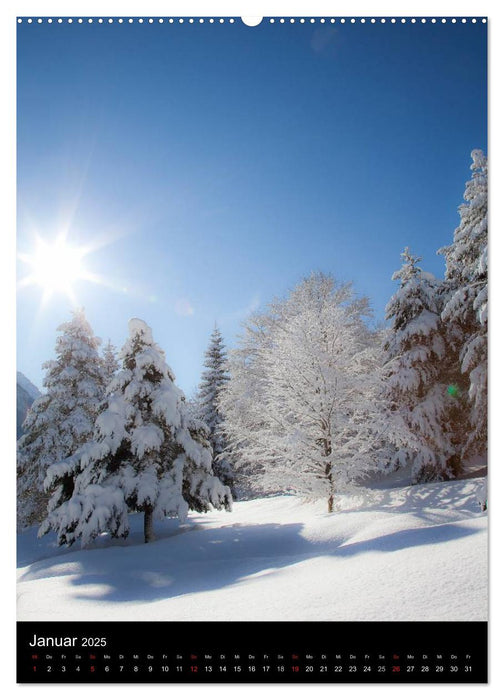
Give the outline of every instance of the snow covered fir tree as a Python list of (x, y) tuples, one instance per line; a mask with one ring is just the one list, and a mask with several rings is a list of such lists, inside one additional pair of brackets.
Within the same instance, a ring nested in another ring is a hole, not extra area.
[(471, 408), (470, 413), (470, 426), (463, 447), (463, 456), (469, 457), (474, 454), (485, 454), (487, 447), (488, 399), (487, 394), (488, 348), (488, 192), (487, 159), (481, 150), (472, 150), (472, 178), (466, 185), (464, 196), (465, 203), (459, 207), (460, 223), (454, 233), (453, 242), (439, 251), (446, 258), (445, 291), (445, 302), (441, 317), (450, 330), (450, 340), (458, 357), (461, 372), (464, 376)]
[(117, 356), (117, 352), (115, 347), (109, 339), (103, 348), (102, 358), (106, 381), (107, 386), (110, 383), (118, 370), (120, 366)]
[(408, 462), (411, 466), (413, 483), (458, 477), (467, 461), (472, 458), (485, 458), (487, 449), (487, 315), (488, 285), (487, 160), (482, 151), (478, 149), (471, 151), (473, 178), (467, 183), (464, 195), (465, 203), (459, 207), (460, 224), (454, 232), (453, 243), (438, 250), (446, 259), (445, 280), (438, 280), (418, 267), (419, 259), (407, 250), (403, 253), (404, 265), (392, 278), (400, 280), (400, 287), (388, 304), (386, 314), (392, 325), (386, 344), (388, 389), (392, 410), (402, 416), (410, 433), (406, 446), (397, 450), (396, 463)]
[(205, 353), (204, 368), (195, 401), (195, 410), (198, 416), (209, 428), (209, 439), (213, 452), (212, 468), (215, 474), (225, 485), (229, 486), (235, 497), (233, 468), (229, 460), (225, 455), (226, 449), (226, 438), (223, 426), (223, 419), (219, 403), (219, 399), (229, 380), (229, 375), (227, 371), (227, 356), (222, 335), (216, 325), (210, 337), (209, 345)]
[(100, 341), (94, 335), (82, 309), (73, 312), (73, 318), (58, 327), (59, 336), (56, 343), (56, 358), (43, 364), (46, 374), (43, 384), (47, 392), (33, 402), (23, 425), (24, 434), (18, 442), (17, 457), (18, 523), (20, 527), (40, 523), (45, 516), (47, 508), (56, 509), (72, 496), (76, 469), (72, 467), (54, 477), (51, 483), (53, 494), (50, 501), (44, 487), (47, 469), (55, 462), (60, 462), (74, 453), (92, 436), (94, 424), (105, 389), (105, 375), (98, 349)]
[(48, 468), (46, 486), (56, 483), (68, 473), (79, 472), (71, 497), (53, 508), (40, 530), (41, 535), (51, 530), (57, 531), (59, 542), (69, 544), (80, 538), (84, 546), (105, 530), (115, 537), (126, 537), (129, 531), (128, 512), (134, 511), (144, 513), (144, 542), (154, 540), (153, 519), (176, 516), (183, 522), (189, 509), (204, 513), (209, 507), (230, 509), (231, 505), (231, 492), (212, 472), (212, 453), (206, 426), (188, 414), (182, 391), (177, 388), (172, 370), (166, 363), (164, 353), (154, 341), (150, 327), (138, 318), (129, 321), (129, 336), (120, 354), (122, 367), (107, 389), (109, 397), (96, 419), (93, 438), (67, 459)]
[(417, 265), (422, 258), (414, 256), (407, 247), (402, 254), (403, 266), (392, 277), (401, 283), (386, 308), (386, 318), (391, 321), (391, 328), (385, 343), (387, 388), (387, 394), (392, 410), (402, 418), (407, 434), (406, 440), (400, 442), (394, 460), (397, 466), (411, 465), (412, 483), (441, 480), (456, 477), (460, 468), (460, 462), (456, 458), (460, 451), (456, 437), (456, 414), (465, 415), (461, 397), (457, 392), (449, 391), (450, 356), (441, 315), (443, 300), (443, 283)]

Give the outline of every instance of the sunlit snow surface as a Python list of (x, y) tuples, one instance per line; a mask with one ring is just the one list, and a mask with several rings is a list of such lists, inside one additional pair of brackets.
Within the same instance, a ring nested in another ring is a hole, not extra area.
[(483, 620), (487, 619), (487, 518), (478, 504), (484, 479), (475, 478), (454, 482), (413, 486), (401, 485), (363, 489), (362, 495), (338, 499), (338, 512), (328, 515), (323, 501), (308, 503), (297, 497), (283, 496), (236, 503), (232, 513), (191, 514), (186, 525), (180, 527), (174, 519), (156, 523), (157, 541), (148, 545), (142, 544), (142, 517), (131, 516), (132, 532), (128, 540), (111, 541), (106, 535), (86, 550), (57, 548), (52, 534), (38, 541), (33, 527), (18, 537), (18, 620)]

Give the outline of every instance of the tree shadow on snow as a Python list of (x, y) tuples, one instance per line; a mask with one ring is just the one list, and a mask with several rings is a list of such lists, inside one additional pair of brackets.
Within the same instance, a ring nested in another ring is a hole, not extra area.
[[(412, 485), (408, 488), (392, 489), (363, 489), (358, 508), (359, 512), (382, 511), (391, 511), (395, 513), (409, 513), (428, 522), (437, 522), (436, 511), (446, 514), (448, 509), (455, 509), (461, 513), (467, 511), (468, 517), (482, 513), (475, 490), (461, 493), (459, 486), (460, 482), (454, 481), (441, 482), (437, 482), (418, 485)], [(355, 503), (349, 501), (348, 506), (343, 500), (338, 506), (338, 513), (355, 512)]]
[(183, 532), (177, 537), (167, 537), (147, 545), (115, 547), (104, 551), (100, 549), (79, 550), (61, 558), (34, 562), (21, 580), (31, 580), (63, 575), (59, 565), (69, 564), (70, 585), (76, 587), (76, 598), (103, 603), (150, 602), (198, 592), (221, 589), (239, 584), (245, 577), (269, 573), (317, 557), (353, 557), (370, 551), (391, 552), (424, 545), (439, 544), (469, 536), (475, 532), (472, 528), (451, 523), (401, 531), (354, 543), (333, 540), (325, 543), (311, 542), (302, 536), (303, 523), (226, 525), (217, 528)]

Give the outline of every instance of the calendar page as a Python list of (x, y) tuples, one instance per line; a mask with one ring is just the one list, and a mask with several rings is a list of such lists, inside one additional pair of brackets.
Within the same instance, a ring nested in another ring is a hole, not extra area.
[(17, 625), (18, 683), (486, 683), (487, 677), (488, 566), (487, 561), (487, 18), (479, 16), (157, 16), (121, 14), (17, 17)]

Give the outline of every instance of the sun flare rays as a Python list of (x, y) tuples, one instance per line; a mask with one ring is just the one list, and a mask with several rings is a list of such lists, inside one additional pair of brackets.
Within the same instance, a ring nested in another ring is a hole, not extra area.
[(19, 280), (19, 288), (30, 286), (39, 287), (42, 291), (42, 303), (47, 302), (54, 294), (64, 294), (72, 303), (76, 304), (75, 285), (80, 280), (96, 281), (96, 276), (85, 267), (85, 257), (90, 252), (88, 248), (76, 246), (69, 243), (65, 235), (61, 234), (52, 240), (45, 239), (37, 235), (32, 251), (28, 253), (19, 252), (18, 257), (28, 268), (28, 273)]

